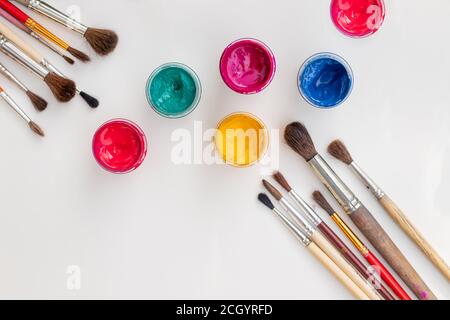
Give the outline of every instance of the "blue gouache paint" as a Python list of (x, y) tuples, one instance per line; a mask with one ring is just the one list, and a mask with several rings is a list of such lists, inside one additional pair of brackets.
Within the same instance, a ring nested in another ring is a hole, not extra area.
[(315, 106), (321, 108), (330, 108), (338, 106), (346, 100), (350, 94), (353, 86), (353, 76), (350, 66), (339, 56), (329, 53), (320, 53), (307, 60), (300, 70), (298, 82), (300, 92), (306, 101)]

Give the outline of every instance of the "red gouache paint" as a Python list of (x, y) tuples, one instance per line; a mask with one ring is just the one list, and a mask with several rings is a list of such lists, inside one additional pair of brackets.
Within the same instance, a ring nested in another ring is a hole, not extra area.
[(332, 0), (331, 5), (331, 16), (334, 23), (339, 30), (346, 35), (353, 37), (365, 37), (374, 34), (383, 24), (385, 16), (385, 6), (383, 0)]
[(230, 44), (223, 52), (220, 62), (220, 72), (223, 79), (229, 88), (241, 94), (253, 94), (263, 91), (271, 82), (275, 74), (276, 68), (275, 58), (270, 48), (260, 41), (253, 39), (240, 39)]
[(93, 153), (96, 160), (101, 167), (113, 173), (128, 173), (138, 168), (144, 161), (147, 151), (147, 141), (144, 133), (137, 125), (130, 121), (122, 119), (114, 119), (104, 124), (98, 129), (93, 138)]

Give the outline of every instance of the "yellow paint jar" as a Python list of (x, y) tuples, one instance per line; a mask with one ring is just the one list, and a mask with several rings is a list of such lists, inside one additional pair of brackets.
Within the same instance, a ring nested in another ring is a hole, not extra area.
[(254, 115), (247, 113), (240, 112), (231, 114), (226, 117), (218, 124), (215, 139), (216, 148), (218, 153), (227, 164), (238, 167), (246, 167), (252, 165), (260, 160), (264, 156), (268, 149), (269, 143), (269, 136), (267, 128), (263, 122)]

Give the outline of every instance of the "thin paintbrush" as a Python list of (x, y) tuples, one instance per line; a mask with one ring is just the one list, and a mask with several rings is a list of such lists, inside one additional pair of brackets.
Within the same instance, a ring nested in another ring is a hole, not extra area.
[(24, 91), (32, 103), (35, 108), (39, 111), (44, 111), (47, 107), (48, 103), (42, 98), (33, 92), (29, 90), (25, 84), (24, 84), (15, 76), (4, 66), (0, 63), (0, 73), (13, 82), (21, 89)]
[(32, 121), (29, 117), (17, 104), (3, 89), (4, 88), (0, 87), (0, 96), (16, 113), (20, 115), (21, 118), (26, 121), (29, 127), (33, 132), (42, 137), (46, 136), (45, 135), (44, 132), (36, 123)]
[(353, 244), (374, 269), (385, 282), (401, 300), (411, 300), (410, 298), (393, 276), (387, 269), (371, 251), (363, 243), (332, 207), (328, 202), (321, 192), (317, 191), (313, 195), (315, 200), (330, 216), (336, 224), (338, 226), (339, 226)]
[(402, 211), (391, 199), (361, 168), (354, 160), (344, 143), (339, 140), (335, 140), (328, 148), (329, 153), (349, 166), (363, 182), (376, 198), (386, 211), (396, 223), (418, 246), (438, 269), (439, 269), (446, 278), (450, 281), (450, 270), (447, 264), (426, 240), (422, 235), (409, 220)]
[(22, 24), (16, 19), (7, 12), (1, 8), (0, 9), (0, 16), (2, 16), (12, 24), (24, 32), (28, 34), (40, 42), (54, 52), (59, 55), (67, 62), (70, 64), (74, 64), (74, 60), (64, 54), (59, 47), (58, 47), (51, 42), (41, 36), (30, 29), (26, 26)]
[(43, 1), (37, 0), (15, 0), (28, 8), (45, 16), (75, 31), (83, 36), (97, 53), (101, 55), (106, 55), (112, 52), (116, 47), (118, 43), (118, 36), (114, 31), (105, 29), (91, 28), (86, 26), (75, 20)]
[[(0, 32), (2, 33), (11, 41), (18, 47), (26, 53), (37, 63), (38, 63), (50, 71), (51, 71), (60, 76), (65, 78), (64, 74), (63, 74), (52, 64), (46, 59), (36, 50), (33, 47), (23, 40), (15, 33), (4, 24), (0, 23)], [(95, 98), (80, 89), (76, 88), (76, 92), (80, 95), (91, 108), (97, 108), (99, 105), (99, 101)]]
[(347, 262), (336, 248), (319, 232), (317, 228), (310, 223), (297, 209), (292, 206), (288, 200), (284, 198), (282, 194), (272, 185), (267, 181), (263, 179), (263, 184), (266, 189), (276, 199), (277, 199), (284, 209), (289, 212), (292, 216), (306, 231), (308, 235), (344, 272), (371, 300), (382, 300), (375, 289), (366, 282), (358, 272), (354, 269), (352, 265)]
[(294, 235), (311, 254), (321, 262), (323, 266), (327, 269), (359, 300), (370, 300), (368, 296), (332, 261), (306, 234), (306, 233), (296, 226), (295, 223), (288, 218), (278, 209), (274, 205), (266, 194), (261, 193), (258, 196), (259, 201), (272, 211)]
[(42, 79), (43, 79), (56, 98), (58, 100), (62, 102), (68, 102), (76, 95), (76, 86), (73, 81), (62, 77), (50, 71), (36, 62), (29, 56), (10, 41), (2, 34), (0, 32), (0, 50), (5, 54), (34, 73)]
[(306, 160), (323, 183), (336, 199), (355, 224), (390, 265), (419, 299), (428, 300), (436, 299), (436, 297), (409, 262), (382, 227), (369, 211), (332, 169), (322, 157), (317, 152), (312, 139), (308, 131), (304, 125), (298, 122), (294, 122), (286, 127), (285, 138), (289, 146), (302, 157)]
[(366, 266), (351, 250), (340, 238), (321, 218), (296, 191), (292, 189), (285, 177), (280, 172), (274, 173), (274, 178), (289, 194), (294, 201), (307, 215), (310, 220), (328, 239), (331, 242), (340, 250), (349, 263), (351, 263), (361, 275), (362, 275), (368, 280), (372, 281), (377, 289), (381, 296), (387, 300), (396, 300), (385, 287), (382, 283), (374, 281), (372, 280), (376, 280), (373, 275)]
[(64, 41), (52, 33), (29, 16), (13, 4), (7, 0), (0, 0), (0, 8), (2, 8), (24, 25), (28, 27), (28, 28), (54, 43), (64, 50), (70, 53), (75, 57), (84, 62), (86, 62), (90, 60), (89, 56), (82, 52), (72, 47)]

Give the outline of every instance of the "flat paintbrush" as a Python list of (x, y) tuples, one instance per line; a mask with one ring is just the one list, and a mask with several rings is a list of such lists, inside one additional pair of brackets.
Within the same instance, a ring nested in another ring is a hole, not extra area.
[(42, 137), (46, 136), (45, 135), (43, 130), (34, 122), (31, 119), (17, 104), (3, 89), (4, 88), (0, 87), (0, 97), (25, 121), (26, 121), (30, 129), (36, 134)]
[(442, 273), (450, 282), (450, 269), (446, 263), (410, 221), (398, 206), (391, 199), (362, 169), (354, 160), (344, 143), (340, 140), (336, 140), (330, 144), (328, 149), (329, 153), (349, 166), (357, 175), (376, 198), (385, 210), (402, 230), (410, 237), (425, 254), (429, 259)]
[(371, 243), (414, 293), (419, 299), (430, 300), (436, 299), (436, 297), (382, 227), (369, 211), (317, 152), (312, 139), (308, 131), (304, 125), (298, 122), (294, 122), (286, 127), (285, 134), (285, 139), (289, 146), (303, 158), (306, 160), (313, 170), (349, 216), (355, 224)]
[(278, 209), (274, 205), (266, 194), (261, 193), (258, 197), (259, 201), (272, 211), (294, 235), (309, 252), (317, 259), (321, 262), (323, 266), (331, 272), (358, 300), (370, 300), (368, 296), (331, 260), (307, 235), (304, 231), (299, 228), (296, 224), (287, 217)]

